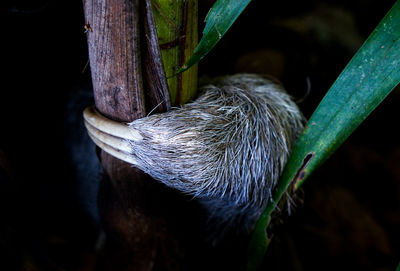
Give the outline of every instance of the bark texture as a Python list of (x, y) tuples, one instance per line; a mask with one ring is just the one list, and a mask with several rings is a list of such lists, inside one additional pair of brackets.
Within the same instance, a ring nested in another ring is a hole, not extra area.
[[(162, 68), (161, 58), (154, 29), (154, 20), (149, 13), (151, 1), (125, 0), (83, 0), (84, 6), (90, 64), (96, 107), (105, 116), (116, 121), (129, 122), (144, 116), (164, 99), (160, 110), (166, 110), (169, 106), (167, 83)], [(99, 205), (104, 228), (107, 236), (106, 249), (98, 264), (98, 270), (182, 270), (185, 242), (182, 238), (188, 229), (192, 230), (191, 225), (185, 225), (190, 219), (182, 210), (190, 206), (185, 197), (155, 181), (139, 170), (105, 153), (100, 151), (100, 158), (106, 174), (99, 196)], [(146, 87), (152, 94), (147, 94), (149, 108), (147, 111), (143, 84), (144, 79)], [(141, 47), (144, 43), (145, 49), (141, 60)], [(146, 64), (146, 69), (142, 69), (142, 62)]]

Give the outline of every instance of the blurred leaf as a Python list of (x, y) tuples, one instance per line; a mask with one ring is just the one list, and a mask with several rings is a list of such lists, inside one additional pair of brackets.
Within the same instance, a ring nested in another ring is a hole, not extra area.
[(311, 117), (306, 127), (294, 148), (271, 201), (258, 221), (250, 243), (247, 270), (255, 270), (261, 262), (268, 245), (266, 234), (266, 228), (277, 203), (292, 182), (294, 182), (294, 188), (298, 189), (309, 175), (331, 155), (394, 88), (400, 81), (400, 1), (397, 1), (342, 72)]
[(188, 69), (195, 64), (201, 60), (204, 56), (208, 54), (211, 50), (218, 42), (227, 31), (249, 3), (252, 0), (217, 0), (207, 15), (205, 21), (207, 22), (203, 31), (203, 36), (195, 50), (194, 53), (181, 69), (177, 72), (182, 72)]

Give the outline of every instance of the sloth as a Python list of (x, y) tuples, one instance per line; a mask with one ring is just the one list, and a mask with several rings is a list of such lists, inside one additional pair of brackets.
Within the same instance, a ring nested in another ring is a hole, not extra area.
[(245, 230), (250, 230), (258, 217), (271, 199), (272, 192), (282, 172), (294, 143), (303, 129), (304, 119), (296, 104), (279, 83), (256, 74), (237, 74), (218, 78), (201, 88), (200, 96), (194, 101), (164, 113), (151, 115), (126, 124), (117, 123), (104, 118), (92, 107), (86, 109), (84, 113), (85, 123), (90, 136), (97, 145), (107, 152), (135, 166), (166, 185), (190, 195), (199, 200), (215, 223), (227, 227), (235, 227)]

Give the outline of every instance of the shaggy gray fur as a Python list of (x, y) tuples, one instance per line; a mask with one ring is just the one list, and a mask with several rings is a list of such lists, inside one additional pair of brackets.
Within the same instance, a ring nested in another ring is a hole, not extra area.
[(250, 227), (271, 198), (271, 191), (275, 187), (295, 141), (303, 128), (303, 117), (296, 105), (279, 84), (253, 74), (239, 74), (222, 78), (202, 88), (203, 94), (195, 101), (166, 113), (153, 115), (130, 123), (131, 128), (138, 131), (144, 139), (138, 142), (132, 142), (132, 155), (138, 162), (138, 167), (156, 179), (169, 186), (199, 198), (214, 218), (220, 224), (240, 224), (246, 228)]

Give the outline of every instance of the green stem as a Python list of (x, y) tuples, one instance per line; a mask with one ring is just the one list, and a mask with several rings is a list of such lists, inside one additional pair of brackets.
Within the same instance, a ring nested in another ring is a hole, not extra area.
[(168, 83), (172, 105), (175, 106), (182, 104), (192, 99), (196, 96), (197, 86), (197, 66), (177, 75), (178, 70), (193, 53), (198, 41), (197, 18), (198, 0), (152, 0), (152, 7), (157, 28), (157, 32), (165, 71)]

